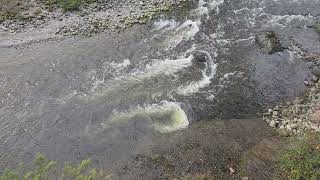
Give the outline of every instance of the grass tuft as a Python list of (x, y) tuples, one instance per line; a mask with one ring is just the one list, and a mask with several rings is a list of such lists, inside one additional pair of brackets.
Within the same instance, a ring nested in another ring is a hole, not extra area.
[(91, 159), (84, 160), (77, 164), (69, 163), (65, 163), (63, 168), (57, 166), (57, 164), (55, 161), (47, 160), (43, 155), (39, 153), (35, 158), (31, 164), (27, 164), (21, 163), (16, 167), (12, 169), (6, 169), (1, 173), (0, 171), (0, 180), (41, 180), (58, 179), (65, 180), (63, 179), (70, 180), (94, 180), (98, 179), (109, 180), (113, 178), (111, 174), (101, 170), (97, 170), (96, 168), (90, 168), (91, 163)]
[(317, 24), (312, 26), (315, 31), (319, 34), (320, 34), (320, 24)]

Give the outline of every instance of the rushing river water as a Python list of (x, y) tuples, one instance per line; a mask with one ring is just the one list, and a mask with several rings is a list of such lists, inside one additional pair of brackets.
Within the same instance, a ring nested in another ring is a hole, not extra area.
[[(67, 39), (63, 41), (34, 44), (24, 48), (12, 49), (0, 48), (0, 155), (2, 159), (31, 159), (36, 152), (43, 152), (48, 158), (62, 161), (83, 159), (88, 157), (110, 163), (127, 158), (137, 151), (137, 144), (146, 142), (149, 134), (159, 134), (172, 132), (186, 128), (190, 124), (202, 119), (236, 118), (256, 115), (271, 104), (283, 98), (291, 97), (302, 92), (304, 88), (303, 82), (308, 76), (306, 69), (307, 65), (301, 60), (300, 48), (313, 52), (319, 51), (320, 47), (317, 34), (309, 27), (319, 21), (320, 2), (316, 0), (233, 0), (201, 0), (182, 17), (164, 16), (147, 25), (135, 26), (116, 35), (100, 34), (90, 38)], [(256, 33), (263, 30), (273, 30), (279, 33), (284, 46), (289, 47), (282, 52), (271, 55), (264, 54), (256, 45), (254, 37)]]

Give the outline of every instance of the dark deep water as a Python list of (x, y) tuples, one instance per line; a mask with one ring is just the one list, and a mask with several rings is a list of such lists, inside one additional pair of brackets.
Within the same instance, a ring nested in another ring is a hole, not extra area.
[[(136, 26), (118, 34), (100, 34), (90, 38), (77, 38), (31, 45), (25, 48), (11, 49), (0, 49), (0, 157), (4, 161), (31, 160), (36, 152), (43, 152), (48, 158), (63, 161), (75, 161), (89, 157), (109, 165), (117, 161), (129, 158), (132, 154), (139, 153), (138, 144), (150, 143), (150, 136), (157, 136), (187, 128), (189, 124), (202, 119), (221, 119), (253, 117), (277, 101), (295, 96), (303, 91), (304, 87), (303, 81), (309, 77), (306, 63), (302, 60), (301, 49), (319, 53), (320, 43), (318, 35), (309, 27), (319, 21), (320, 2), (316, 0), (300, 0), (296, 1), (280, 0), (210, 0), (206, 2), (201, 0), (195, 8), (190, 10), (185, 17), (162, 17), (147, 25)], [(286, 49), (282, 52), (271, 55), (264, 54), (255, 43), (254, 35), (261, 30), (273, 30), (279, 34)]]

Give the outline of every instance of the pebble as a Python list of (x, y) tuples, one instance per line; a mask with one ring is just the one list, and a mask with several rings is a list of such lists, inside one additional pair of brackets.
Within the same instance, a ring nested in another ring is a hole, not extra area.
[(230, 173), (230, 174), (234, 174), (235, 172), (235, 170), (234, 169), (230, 167), (229, 169)]
[(272, 115), (274, 116), (278, 116), (279, 114), (279, 112), (277, 111), (273, 111)]
[(298, 128), (298, 124), (296, 123), (292, 124), (289, 126), (293, 129), (297, 129)]
[(312, 77), (312, 81), (314, 82), (318, 82), (319, 79), (320, 78), (314, 75)]
[(271, 127), (275, 127), (276, 126), (276, 122), (273, 120), (271, 120), (269, 124)]
[(297, 98), (291, 102), (295, 105), (300, 104), (304, 101), (302, 99), (298, 98)]
[(284, 128), (279, 130), (278, 129), (278, 134), (283, 137), (287, 137), (290, 136), (290, 133), (286, 130)]

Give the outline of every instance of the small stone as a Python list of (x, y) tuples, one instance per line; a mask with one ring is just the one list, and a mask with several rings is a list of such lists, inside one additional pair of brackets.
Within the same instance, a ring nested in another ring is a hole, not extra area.
[(279, 136), (283, 137), (287, 137), (291, 135), (290, 134), (287, 130), (283, 129), (279, 129), (278, 132)]
[(310, 86), (310, 83), (308, 81), (304, 81), (304, 83), (306, 86)]
[(279, 114), (279, 112), (277, 111), (273, 111), (272, 115), (274, 116), (278, 116)]
[(276, 122), (273, 120), (271, 120), (269, 124), (271, 127), (275, 127), (276, 126)]
[(298, 124), (296, 123), (292, 124), (289, 126), (293, 129), (297, 129), (298, 128)]
[(291, 102), (295, 105), (300, 104), (304, 101), (302, 99), (298, 98), (297, 98)]
[(320, 68), (318, 67), (314, 67), (311, 72), (312, 72), (313, 75), (317, 77), (320, 77)]
[(275, 106), (273, 110), (275, 111), (279, 111), (280, 110), (279, 106)]
[(230, 174), (234, 174), (235, 172), (235, 170), (234, 169), (230, 167), (229, 170), (230, 170)]
[(289, 111), (287, 109), (283, 109), (281, 113), (282, 115), (287, 116)]
[(245, 177), (241, 177), (241, 180), (249, 180), (249, 179), (246, 175)]
[(292, 129), (290, 125), (287, 125), (286, 128), (288, 131), (291, 131)]
[(273, 112), (273, 110), (272, 109), (268, 109), (268, 113), (271, 115)]
[(311, 87), (310, 90), (311, 93), (316, 93), (317, 91), (318, 90), (314, 87)]
[(314, 124), (312, 124), (310, 125), (311, 129), (316, 130), (319, 128), (318, 125)]
[(319, 79), (320, 78), (314, 75), (312, 77), (312, 81), (314, 82), (318, 82)]
[(286, 121), (282, 121), (281, 124), (283, 126), (285, 126), (289, 123)]
[(320, 110), (317, 110), (317, 111), (311, 114), (310, 112), (311, 115), (310, 116), (310, 121), (314, 123), (320, 123)]

